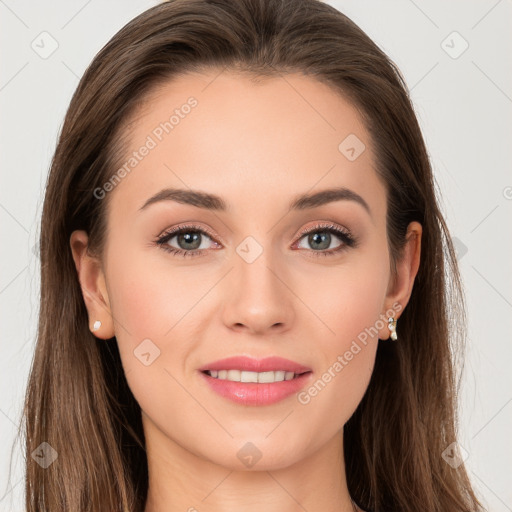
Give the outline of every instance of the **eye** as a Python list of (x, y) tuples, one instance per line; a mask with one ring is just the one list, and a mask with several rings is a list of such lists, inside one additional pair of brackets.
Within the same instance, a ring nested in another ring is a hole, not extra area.
[[(209, 248), (210, 243), (204, 243), (206, 238), (212, 240), (211, 235), (204, 229), (198, 226), (191, 225), (185, 226), (178, 226), (162, 234), (156, 241), (159, 246), (167, 252), (185, 257), (188, 256), (196, 256), (200, 255)], [(171, 241), (176, 238), (177, 247), (171, 245)]]
[[(333, 256), (348, 248), (357, 246), (356, 240), (350, 232), (333, 224), (327, 223), (321, 223), (311, 228), (307, 229), (301, 232), (301, 237), (299, 241), (296, 245), (299, 248), (303, 248), (300, 243), (303, 238), (313, 248), (311, 251), (314, 256)], [(328, 250), (333, 240), (332, 234), (342, 242), (332, 250)]]

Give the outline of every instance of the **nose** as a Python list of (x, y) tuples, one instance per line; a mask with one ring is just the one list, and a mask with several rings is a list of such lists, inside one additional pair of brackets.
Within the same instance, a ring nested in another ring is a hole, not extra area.
[(295, 312), (293, 305), (294, 295), (289, 283), (290, 277), (284, 265), (279, 263), (273, 258), (270, 250), (265, 250), (252, 262), (250, 258), (245, 258), (237, 253), (233, 254), (234, 267), (225, 283), (225, 300), (222, 313), (223, 321), (228, 328), (253, 334), (260, 334), (281, 332), (289, 329), (293, 323)]

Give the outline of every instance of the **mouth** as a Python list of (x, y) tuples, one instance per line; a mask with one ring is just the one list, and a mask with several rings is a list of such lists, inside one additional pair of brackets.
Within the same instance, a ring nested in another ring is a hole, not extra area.
[(313, 375), (312, 369), (289, 359), (273, 356), (260, 359), (243, 355), (239, 355), (211, 362), (198, 369), (200, 375), (209, 389), (224, 398), (245, 406), (262, 406), (271, 405), (294, 395), (311, 382)]

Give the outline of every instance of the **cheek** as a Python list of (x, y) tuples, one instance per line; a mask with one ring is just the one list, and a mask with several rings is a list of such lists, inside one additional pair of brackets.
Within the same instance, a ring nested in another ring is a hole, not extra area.
[[(156, 371), (162, 372), (171, 360), (175, 368), (186, 360), (187, 345), (185, 341), (193, 338), (183, 333), (183, 328), (187, 325), (186, 317), (192, 307), (199, 299), (198, 290), (191, 286), (186, 286), (187, 280), (166, 269), (152, 265), (144, 252), (135, 253), (111, 255), (108, 275), (109, 285), (109, 293), (112, 297), (111, 304), (117, 341), (125, 373), (129, 381), (142, 392), (151, 387), (150, 383), (154, 381)], [(173, 343), (179, 333), (180, 343)], [(153, 374), (149, 382), (145, 379), (149, 374)], [(143, 381), (132, 382), (140, 377)]]
[[(298, 396), (298, 402), (306, 408), (316, 412), (308, 416), (312, 432), (319, 427), (318, 421), (324, 421), (323, 427), (333, 433), (350, 418), (360, 402), (366, 390), (372, 375), (378, 343), (378, 332), (385, 324), (381, 314), (387, 283), (386, 261), (370, 263), (367, 259), (362, 263), (336, 272), (331, 272), (323, 288), (316, 286), (314, 294), (308, 293), (309, 304), (314, 304), (319, 317), (324, 321), (318, 332), (323, 334), (316, 336), (315, 350), (316, 358), (323, 362), (317, 373), (315, 381)], [(322, 280), (314, 282), (319, 285)]]
[(316, 318), (312, 320), (318, 327), (324, 353), (332, 353), (333, 348), (342, 349), (362, 332), (375, 326), (380, 317), (385, 298), (389, 278), (387, 266), (387, 259), (374, 257), (375, 253), (380, 253), (376, 250), (362, 252), (338, 267), (305, 269), (303, 274), (309, 276), (300, 280), (301, 285), (297, 294), (304, 298)]
[(335, 333), (341, 340), (364, 338), (359, 334), (372, 327), (378, 327), (376, 324), (382, 309), (385, 296), (386, 285), (380, 274), (367, 268), (364, 272), (353, 272), (343, 278), (336, 290), (334, 304), (338, 304), (338, 312), (332, 311)]
[(116, 328), (116, 332), (120, 332), (121, 337), (128, 335), (134, 341), (149, 337), (153, 337), (160, 340), (171, 335), (170, 331), (198, 299), (199, 288), (194, 283), (194, 270), (187, 276), (182, 269), (177, 268), (172, 271), (172, 263), (165, 264), (165, 260), (159, 260), (158, 265), (151, 259), (144, 250), (139, 252), (110, 258), (116, 263), (110, 265), (109, 274), (109, 287), (113, 296), (112, 309), (116, 321), (120, 324)]
[(148, 263), (149, 258), (141, 250), (140, 254), (119, 254), (117, 258), (112, 254), (111, 260), (117, 263), (109, 268), (109, 288), (112, 293), (112, 310), (114, 317), (116, 338), (125, 375), (129, 386), (141, 409), (151, 417), (158, 418), (170, 431), (179, 430), (183, 427), (182, 422), (170, 411), (177, 410), (187, 410), (190, 406), (190, 396), (184, 392), (182, 387), (184, 367), (194, 339), (193, 333), (187, 329), (187, 315), (192, 313), (191, 308), (199, 299), (197, 287), (186, 286), (187, 281), (178, 270), (169, 273), (169, 267), (164, 268)]

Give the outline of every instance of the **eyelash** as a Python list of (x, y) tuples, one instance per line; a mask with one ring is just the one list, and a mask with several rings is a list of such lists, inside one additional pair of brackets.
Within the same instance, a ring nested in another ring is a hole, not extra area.
[[(314, 253), (314, 257), (327, 256), (334, 256), (350, 247), (357, 247), (357, 241), (348, 230), (340, 228), (333, 224), (327, 223), (321, 223), (311, 228), (303, 230), (299, 235), (298, 242), (305, 236), (317, 232), (335, 234), (343, 243), (335, 249), (318, 251), (310, 250), (310, 252)], [(179, 226), (168, 231), (159, 236), (155, 242), (162, 249), (176, 256), (189, 257), (200, 256), (206, 249), (198, 249), (190, 251), (186, 251), (169, 246), (167, 242), (176, 236), (185, 233), (197, 232), (203, 235), (207, 235), (209, 238), (214, 239), (213, 235), (207, 230), (196, 225), (192, 225)]]

